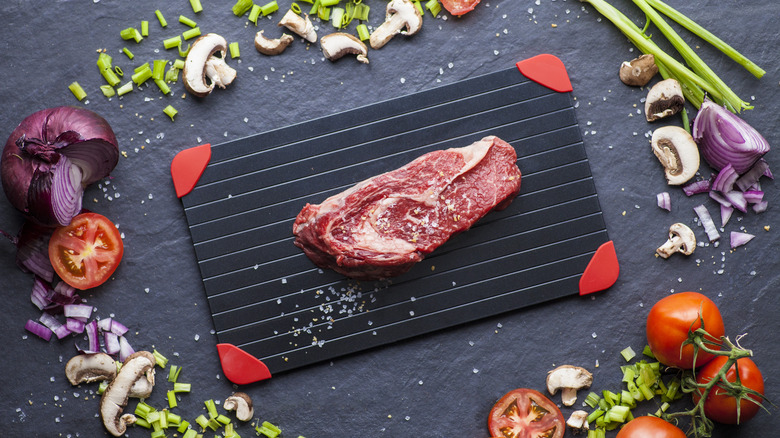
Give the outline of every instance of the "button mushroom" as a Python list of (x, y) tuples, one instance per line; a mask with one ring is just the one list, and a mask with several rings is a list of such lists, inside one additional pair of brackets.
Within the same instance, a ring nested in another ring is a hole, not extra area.
[(153, 355), (146, 351), (140, 351), (128, 356), (116, 376), (101, 397), (100, 408), (100, 414), (104, 425), (108, 432), (117, 437), (124, 434), (128, 424), (133, 424), (137, 418), (132, 414), (123, 414), (123, 410), (127, 404), (131, 389), (137, 380), (145, 379), (153, 385), (154, 381), (154, 373), (155, 359)]
[(645, 112), (647, 121), (651, 122), (677, 113), (683, 109), (685, 100), (679, 82), (671, 78), (656, 83), (649, 91), (645, 103)]
[(572, 412), (569, 418), (566, 422), (567, 426), (576, 434), (586, 432), (589, 428), (589, 424), (587, 420), (588, 412), (581, 410), (577, 410)]
[(234, 410), (236, 414), (236, 418), (242, 421), (248, 421), (252, 419), (253, 415), (253, 406), (251, 398), (245, 393), (241, 392), (237, 392), (226, 398), (223, 404), (224, 409), (229, 411)]
[(334, 61), (348, 54), (353, 54), (357, 55), (357, 60), (362, 63), (366, 64), (370, 63), (367, 57), (367, 49), (366, 45), (353, 35), (341, 32), (336, 32), (322, 37), (320, 43), (322, 51), (327, 60)]
[(410, 0), (392, 0), (387, 4), (386, 11), (386, 20), (379, 27), (374, 30), (369, 39), (370, 45), (373, 49), (378, 49), (382, 47), (397, 34), (401, 33), (410, 36), (418, 32), (422, 25), (422, 16), (418, 10)]
[(264, 31), (260, 29), (257, 33), (254, 40), (254, 44), (257, 51), (265, 55), (271, 56), (281, 54), (294, 40), (292, 36), (288, 34), (284, 34), (279, 38), (274, 39), (268, 38), (263, 35)]
[(669, 229), (669, 237), (666, 243), (665, 243), (656, 250), (657, 254), (663, 258), (667, 258), (677, 252), (681, 253), (688, 256), (694, 252), (696, 245), (696, 240), (694, 232), (687, 226), (681, 223), (673, 223)]
[(227, 44), (225, 38), (217, 34), (209, 33), (198, 38), (192, 45), (185, 60), (185, 65), (183, 69), (183, 81), (186, 89), (195, 96), (203, 97), (211, 93), (215, 85), (224, 88), (236, 78), (236, 71), (225, 63), (225, 55)]
[(667, 126), (656, 129), (653, 133), (651, 141), (652, 150), (665, 169), (665, 175), (669, 185), (682, 185), (693, 177), (699, 169), (700, 161), (698, 146), (688, 132), (678, 126)]
[(660, 71), (655, 63), (654, 55), (650, 54), (644, 54), (630, 61), (623, 62), (619, 70), (619, 77), (621, 81), (627, 85), (634, 86), (643, 86), (649, 83), (652, 78)]
[(592, 374), (584, 368), (570, 365), (562, 365), (549, 372), (546, 381), (547, 388), (551, 395), (555, 395), (559, 390), (561, 391), (562, 403), (566, 406), (571, 406), (576, 402), (578, 390), (588, 388), (592, 385), (593, 378)]
[(307, 14), (303, 17), (291, 10), (290, 8), (277, 25), (282, 26), (297, 34), (306, 40), (312, 43), (317, 42), (317, 33)]
[(71, 384), (75, 386), (81, 383), (88, 383), (106, 380), (113, 380), (117, 373), (117, 365), (113, 358), (107, 354), (103, 353), (95, 353), (93, 354), (81, 354), (72, 358), (67, 362), (65, 370), (66, 376)]

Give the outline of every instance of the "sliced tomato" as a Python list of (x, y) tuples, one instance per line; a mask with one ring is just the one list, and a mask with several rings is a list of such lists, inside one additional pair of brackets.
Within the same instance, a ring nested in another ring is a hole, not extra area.
[(123, 255), (123, 244), (120, 233), (114, 224), (104, 216), (92, 212), (80, 214), (74, 217), (68, 226), (57, 228), (50, 238), (48, 251), (50, 261), (56, 273), (63, 281), (77, 289), (84, 290), (97, 286), (105, 282), (115, 271)]
[(459, 16), (465, 14), (470, 11), (474, 9), (480, 0), (441, 0), (444, 7), (449, 13), (455, 16)]
[(505, 395), (495, 404), (490, 413), (488, 423), (489, 430), (492, 437), (519, 438), (563, 438), (565, 431), (565, 421), (561, 412), (553, 402), (537, 391), (525, 388), (520, 388), (509, 392)]

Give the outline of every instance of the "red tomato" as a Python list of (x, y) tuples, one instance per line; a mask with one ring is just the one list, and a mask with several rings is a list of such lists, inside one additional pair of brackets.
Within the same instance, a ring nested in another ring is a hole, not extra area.
[[(721, 314), (715, 303), (702, 294), (695, 292), (682, 292), (668, 296), (660, 300), (653, 306), (648, 315), (646, 329), (648, 343), (652, 352), (661, 363), (683, 369), (694, 369), (694, 346), (690, 344), (682, 345), (688, 338), (688, 333), (701, 327), (703, 322), (705, 330), (713, 337), (707, 339), (715, 341), (724, 335), (725, 330)], [(713, 356), (700, 350), (696, 358), (695, 367), (701, 366), (712, 360)], [(717, 345), (708, 345), (708, 347), (715, 349)]]
[(686, 434), (680, 429), (674, 425), (658, 417), (646, 416), (642, 416), (634, 419), (621, 428), (617, 435), (617, 438), (686, 438)]
[(565, 431), (565, 421), (561, 412), (553, 402), (536, 390), (521, 388), (509, 392), (500, 399), (491, 410), (488, 421), (488, 425), (491, 436), (511, 438), (519, 437), (528, 438), (563, 438)]
[(445, 9), (453, 15), (458, 16), (465, 14), (470, 11), (474, 9), (480, 0), (441, 0), (443, 5)]
[(68, 226), (57, 228), (51, 236), (48, 250), (50, 260), (58, 276), (68, 284), (78, 289), (83, 290), (97, 286), (105, 282), (113, 273), (117, 267), (123, 255), (123, 244), (119, 231), (111, 221), (104, 216), (94, 213), (83, 213), (73, 218)]
[[(755, 416), (761, 407), (755, 402), (761, 402), (760, 398), (754, 395), (746, 395), (749, 399), (742, 398), (739, 405), (739, 418), (737, 414), (737, 405), (736, 398), (726, 394), (724, 389), (717, 385), (711, 389), (704, 403), (705, 415), (712, 420), (726, 424), (737, 424), (746, 422)], [(740, 381), (744, 386), (764, 395), (764, 382), (761, 372), (753, 361), (748, 358), (739, 358), (736, 364), (738, 368)], [(697, 384), (704, 384), (712, 380), (724, 366), (728, 358), (724, 356), (718, 356), (696, 372)], [(726, 379), (730, 382), (736, 382), (737, 370), (733, 364), (726, 373)], [(694, 402), (698, 404), (703, 390), (693, 393)]]

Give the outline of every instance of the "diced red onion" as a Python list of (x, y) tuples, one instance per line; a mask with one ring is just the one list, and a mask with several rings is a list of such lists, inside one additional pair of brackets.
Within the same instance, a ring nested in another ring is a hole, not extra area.
[[(759, 181), (761, 176), (765, 176), (769, 169), (768, 163), (763, 159), (758, 160), (754, 166), (742, 175), (740, 177), (736, 182), (737, 187), (744, 191), (748, 190), (756, 185)], [(771, 175), (770, 171), (769, 175)]]
[(70, 330), (52, 315), (48, 313), (44, 312), (39, 318), (40, 322), (47, 327), (56, 335), (59, 340), (71, 334)]
[(91, 315), (93, 310), (92, 306), (85, 304), (72, 304), (64, 306), (64, 312), (65, 316), (71, 318), (80, 319), (86, 322)]
[(123, 361), (129, 356), (135, 352), (129, 343), (124, 336), (120, 336), (119, 339), (120, 348), (119, 353), (119, 361)]
[(69, 330), (74, 333), (84, 333), (86, 323), (85, 322), (75, 318), (66, 318), (66, 325)]
[(754, 204), (752, 208), (755, 213), (760, 213), (765, 212), (768, 206), (768, 202), (766, 201), (761, 201), (761, 202)]
[(758, 203), (762, 201), (764, 196), (764, 192), (760, 190), (748, 190), (743, 193), (743, 195), (749, 204), (754, 204)]
[(732, 207), (733, 206), (731, 202), (722, 194), (720, 192), (714, 191), (710, 191), (708, 194), (710, 198), (711, 198), (716, 201), (722, 206), (728, 207)]
[(110, 331), (118, 336), (121, 336), (128, 332), (128, 328), (123, 324), (113, 319), (112, 320)]
[(720, 237), (719, 233), (715, 225), (707, 208), (703, 205), (697, 205), (694, 209), (710, 241), (713, 242), (717, 241)]
[(50, 304), (50, 294), (53, 292), (49, 284), (44, 281), (36, 276), (34, 280), (33, 288), (31, 294), (31, 300), (36, 307), (40, 310), (42, 310), (47, 307), (48, 304)]
[(734, 210), (734, 208), (730, 206), (721, 205), (720, 207), (721, 219), (721, 226), (724, 227), (729, 222), (730, 218), (731, 217)]
[(743, 213), (747, 211), (747, 202), (744, 196), (740, 191), (733, 190), (728, 192), (723, 193), (723, 195), (732, 205), (735, 208)]
[(25, 325), (26, 330), (47, 341), (51, 340), (52, 331), (45, 326), (37, 322), (32, 320), (28, 320)]
[(710, 180), (699, 180), (687, 184), (682, 187), (684, 193), (688, 196), (690, 196), (701, 193), (705, 193), (709, 191), (711, 186)]
[(104, 332), (103, 334), (104, 338), (104, 342), (106, 353), (110, 355), (114, 355), (120, 351), (120, 345), (119, 340), (117, 335), (111, 332)]
[(85, 325), (85, 331), (87, 335), (88, 341), (88, 349), (79, 349), (81, 352), (89, 354), (100, 352), (100, 343), (97, 324), (97, 320), (93, 320)]
[(671, 211), (671, 205), (670, 194), (667, 192), (662, 192), (657, 194), (657, 203), (658, 207), (664, 209), (668, 211)]
[(739, 176), (730, 163), (729, 163), (719, 172), (712, 183), (711, 190), (723, 192), (728, 192), (733, 190), (734, 184)]
[(730, 245), (732, 249), (740, 246), (744, 245), (754, 238), (756, 236), (751, 234), (742, 232), (736, 232), (732, 231), (730, 234)]
[(105, 318), (98, 320), (98, 328), (102, 331), (107, 332), (111, 330), (112, 318), (108, 317), (109, 318)]

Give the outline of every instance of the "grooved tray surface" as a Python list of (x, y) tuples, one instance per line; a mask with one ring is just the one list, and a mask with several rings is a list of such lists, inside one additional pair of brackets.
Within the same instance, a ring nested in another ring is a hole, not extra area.
[[(263, 361), (275, 373), (576, 293), (579, 279), (595, 250), (608, 238), (569, 93), (557, 93), (525, 78), (513, 68), (214, 146), (211, 160), (194, 190), (182, 199), (219, 343), (232, 343)], [(315, 267), (293, 243), (292, 223), (305, 202), (318, 203), (362, 180), (399, 167), (429, 151), (467, 145), (487, 135), (496, 135), (514, 145), (523, 176), (520, 196), (505, 210), (490, 213), (468, 231), (455, 236), (407, 273), (386, 282), (357, 282)]]

